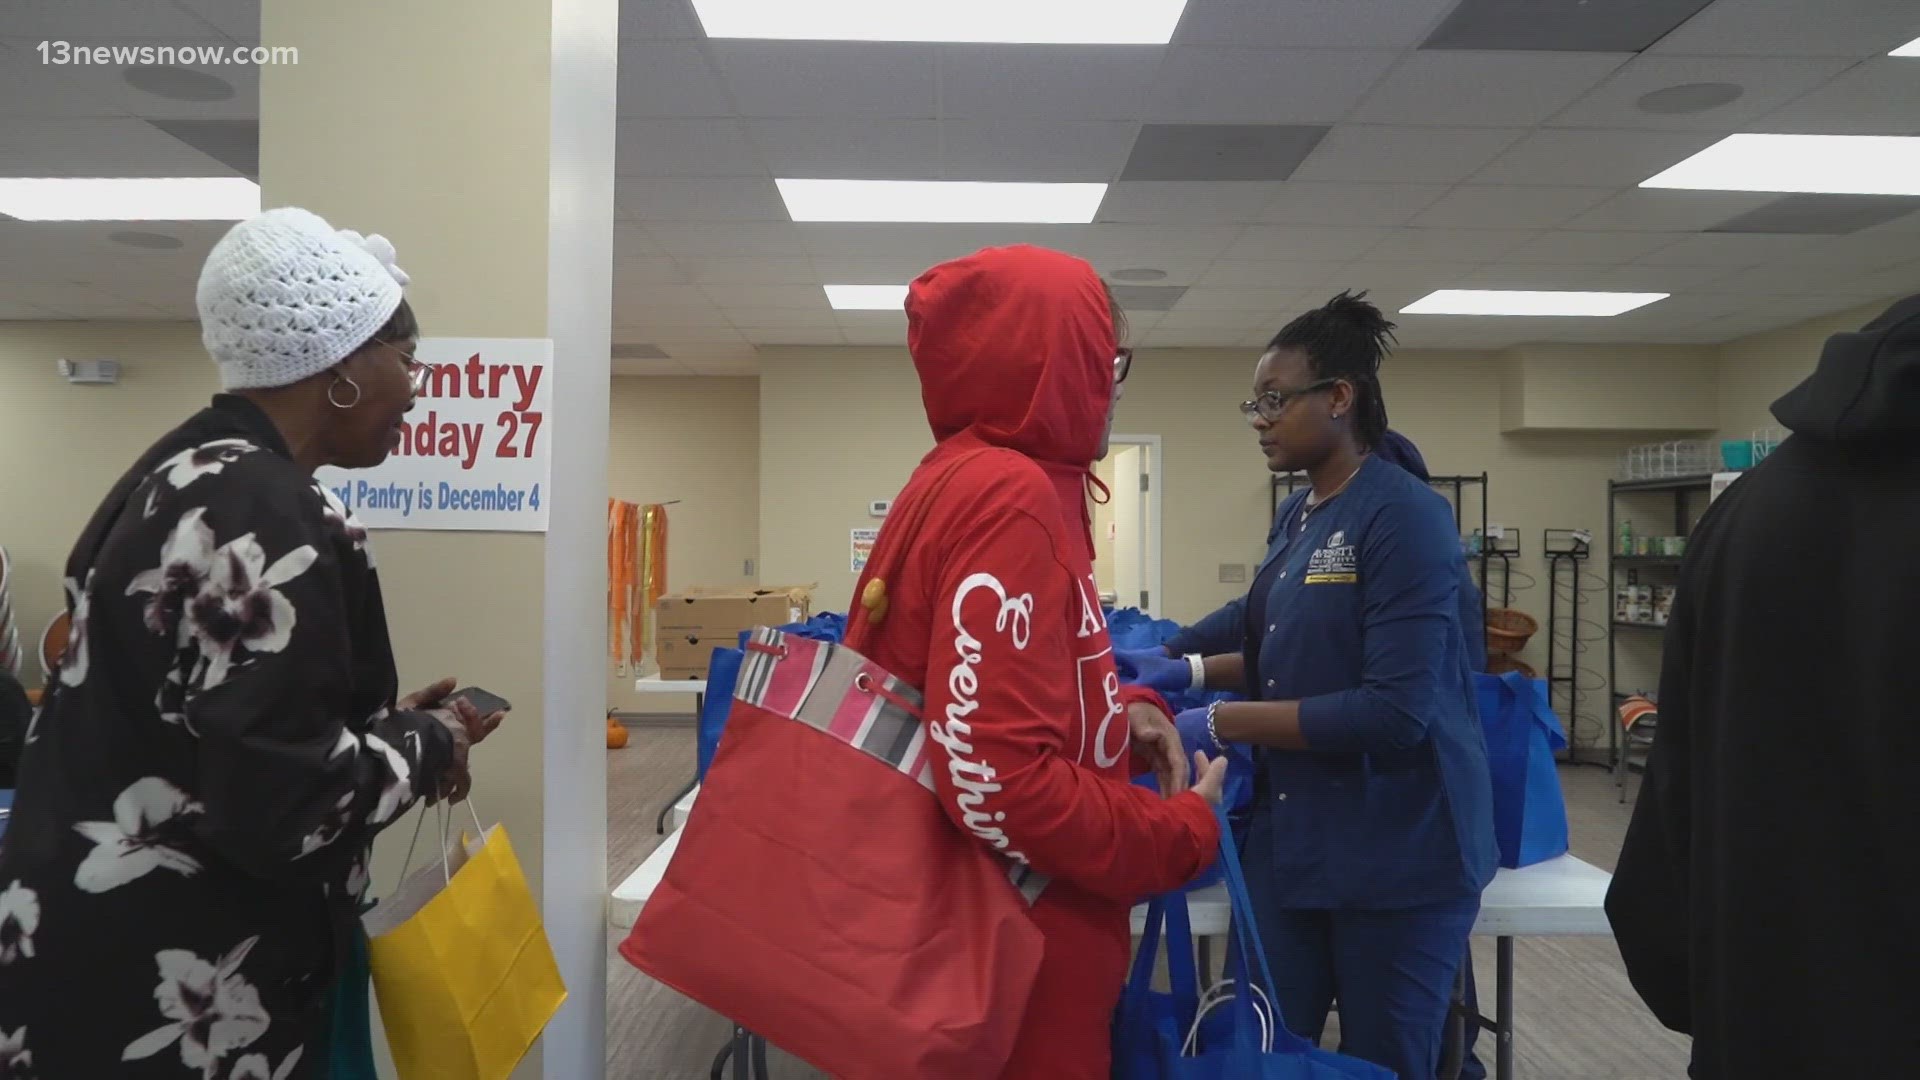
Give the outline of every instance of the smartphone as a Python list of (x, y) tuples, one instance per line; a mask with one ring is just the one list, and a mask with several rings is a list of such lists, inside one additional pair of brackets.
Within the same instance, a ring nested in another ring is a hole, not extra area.
[(512, 706), (506, 699), (477, 687), (469, 687), (455, 692), (451, 697), (466, 699), (482, 718), (497, 712), (506, 712), (511, 710)]

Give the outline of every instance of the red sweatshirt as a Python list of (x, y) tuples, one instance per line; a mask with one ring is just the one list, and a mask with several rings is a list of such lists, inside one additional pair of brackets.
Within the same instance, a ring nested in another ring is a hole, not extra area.
[(1028, 246), (989, 250), (931, 269), (912, 285), (907, 302), (909, 341), (936, 445), (895, 501), (852, 605), (848, 644), (925, 691), (929, 738), (943, 749), (933, 768), (938, 793), (954, 825), (1051, 880), (1033, 909), (1047, 943), (1040, 974), (1005, 1078), (1107, 1078), (1111, 1014), (1123, 984), (1130, 950), (1128, 908), (1142, 897), (1178, 887), (1210, 865), (1219, 842), (1215, 814), (1192, 792), (1168, 800), (1133, 783), (1127, 705), (1157, 696), (1120, 685), (1095, 583), (1085, 486), (1110, 408), (1116, 345), (1104, 289), (1091, 266), (1069, 256)]

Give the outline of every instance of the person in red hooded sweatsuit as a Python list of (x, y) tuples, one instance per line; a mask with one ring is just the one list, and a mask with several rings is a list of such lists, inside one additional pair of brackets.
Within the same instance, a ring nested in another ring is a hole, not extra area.
[(1107, 436), (1120, 353), (1107, 288), (1089, 265), (1068, 255), (1030, 247), (994, 248), (933, 268), (912, 284), (907, 300), (909, 344), (936, 444), (897, 497), (868, 566), (899, 565), (887, 581), (868, 571), (859, 583), (846, 643), (925, 692), (929, 737), (945, 751), (933, 768), (938, 796), (956, 827), (1050, 880), (1032, 910), (1047, 945), (1005, 1079), (1104, 1080), (1110, 1073), (1110, 1025), (1130, 960), (1129, 907), (1146, 896), (1175, 889), (1210, 866), (1219, 829), (1209, 799), (1217, 801), (1225, 761), (1197, 763), (1204, 772), (1191, 789), (1167, 799), (1128, 780), (1153, 754), (1182, 756), (1163, 700), (1119, 681), (1095, 583), (1086, 485)]

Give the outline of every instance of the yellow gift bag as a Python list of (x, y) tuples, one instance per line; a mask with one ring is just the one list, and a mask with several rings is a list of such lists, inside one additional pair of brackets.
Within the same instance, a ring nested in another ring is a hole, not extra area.
[(484, 828), (468, 802), (477, 832), (449, 845), (442, 817), (442, 859), (409, 875), (365, 917), (373, 982), (392, 1055), (402, 1080), (503, 1080), (514, 1070), (567, 996), (532, 894), (502, 825)]

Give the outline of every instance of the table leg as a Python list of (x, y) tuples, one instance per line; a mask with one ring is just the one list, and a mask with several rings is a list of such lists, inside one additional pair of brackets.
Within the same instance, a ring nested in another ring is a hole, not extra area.
[(734, 1080), (753, 1080), (753, 1056), (751, 1050), (753, 1037), (742, 1028), (736, 1027), (734, 1031), (732, 1059)]
[(767, 1058), (767, 1043), (764, 1038), (757, 1036), (751, 1036), (751, 1050), (753, 1066), (753, 1072), (755, 1080), (770, 1080), (770, 1075)]
[(656, 835), (665, 835), (667, 821), (670, 816), (675, 805), (698, 785), (697, 778), (690, 781), (674, 795), (669, 799), (658, 815), (656, 823)]
[(1496, 1010), (1497, 1040), (1497, 1055), (1496, 1074), (1497, 1080), (1513, 1080), (1514, 1074), (1513, 1044), (1514, 1034), (1514, 990), (1513, 983), (1514, 961), (1514, 939), (1509, 936), (1497, 937), (1497, 1005)]

